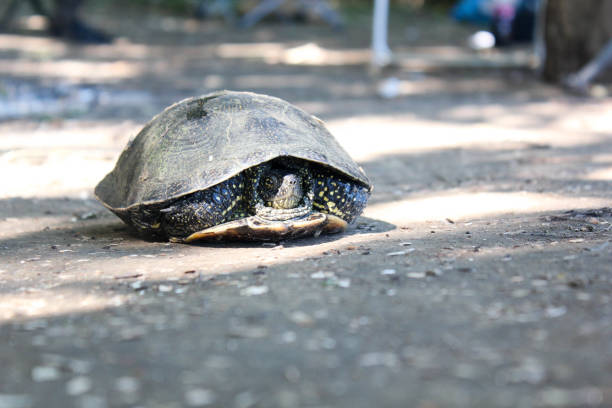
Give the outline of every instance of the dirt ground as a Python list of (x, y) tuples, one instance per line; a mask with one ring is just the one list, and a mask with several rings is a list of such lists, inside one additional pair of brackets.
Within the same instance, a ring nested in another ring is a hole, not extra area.
[[(458, 26), (436, 15), (395, 16), (390, 40), (395, 49), (419, 58), (394, 70), (402, 89), (397, 99), (377, 97), (377, 79), (367, 72), (368, 16), (352, 16), (345, 32), (334, 32), (322, 25), (263, 24), (250, 31), (233, 30), (222, 24), (150, 15), (140, 19), (132, 12), (94, 15), (91, 20), (118, 35), (113, 45), (73, 46), (35, 34), (0, 34), (0, 75), (7, 115), (0, 127), (0, 408), (63, 407), (367, 407), (611, 407), (612, 399), (612, 98), (582, 99), (541, 83), (525, 67), (435, 67), (436, 55), (475, 58), (462, 44), (473, 28)], [(93, 187), (110, 170), (124, 145), (151, 117), (173, 101), (221, 88), (269, 93), (285, 99), (321, 117), (348, 152), (361, 164), (376, 187), (363, 216), (344, 234), (270, 244), (221, 244), (184, 245), (139, 240), (93, 198)], [(46, 96), (44, 106), (32, 104), (29, 94)]]

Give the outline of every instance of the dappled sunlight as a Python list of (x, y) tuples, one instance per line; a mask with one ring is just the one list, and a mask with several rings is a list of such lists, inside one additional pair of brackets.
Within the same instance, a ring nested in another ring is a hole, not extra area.
[(610, 205), (610, 200), (590, 197), (576, 197), (553, 194), (522, 192), (501, 192), (497, 193), (481, 192), (472, 193), (462, 191), (423, 195), (412, 198), (371, 205), (366, 208), (364, 215), (396, 224), (403, 224), (436, 220), (441, 221), (446, 219), (459, 220), (466, 220), (500, 215), (521, 214), (556, 211), (580, 208), (596, 208)]
[[(127, 296), (122, 294), (115, 294), (109, 297), (107, 293), (88, 293), (83, 290), (60, 288), (50, 288), (46, 289), (23, 287), (11, 293), (0, 294), (0, 323), (13, 322), (64, 315), (68, 315), (72, 313), (88, 313), (112, 307), (120, 307), (126, 303)], [(59, 274), (57, 286), (71, 278), (72, 276), (63, 277)]]
[(0, 60), (0, 75), (26, 76), (30, 76), (42, 78), (61, 78), (65, 80), (78, 81), (94, 81), (102, 83), (111, 83), (120, 81), (126, 79), (136, 77), (144, 72), (145, 65), (141, 63), (126, 61), (119, 61), (107, 62), (61, 59), (63, 60), (32, 61), (14, 60)]
[[(371, 60), (371, 51), (368, 47), (336, 49), (326, 48), (317, 43), (313, 42), (297, 45), (286, 42), (261, 42), (259, 43), (230, 43), (220, 44), (216, 50), (216, 55), (221, 58), (234, 59), (259, 59), (269, 64), (278, 64), (316, 66), (367, 65)], [(396, 65), (406, 69), (437, 69), (441, 67), (468, 67), (472, 68), (495, 67), (507, 67), (524, 68), (534, 64), (533, 57), (530, 52), (521, 51), (509, 52), (493, 52), (486, 54), (475, 54), (465, 47), (440, 45), (441, 46), (401, 47), (402, 51), (397, 53), (395, 60)]]
[[(142, 48), (128, 43), (123, 43), (101, 47), (100, 50), (113, 50), (108, 57), (114, 59), (109, 61), (94, 61), (86, 58), (87, 50), (84, 57), (75, 58), (69, 55), (71, 50), (70, 45), (60, 40), (46, 37), (35, 37), (5, 34), (0, 34), (0, 51), (19, 52), (21, 58), (0, 58), (0, 75), (9, 75), (19, 77), (27, 76), (39, 78), (61, 79), (65, 81), (93, 81), (101, 83), (112, 83), (136, 77), (144, 72), (146, 67), (140, 62), (131, 60), (134, 56), (143, 55)], [(123, 52), (129, 59), (124, 60), (116, 57)], [(90, 49), (95, 54), (95, 48), (91, 47)]]
[(0, 51), (16, 51), (21, 53), (28, 57), (48, 58), (59, 57), (67, 53), (69, 46), (67, 43), (59, 40), (47, 37), (36, 37), (7, 34), (0, 34)]
[(586, 174), (585, 179), (588, 180), (612, 181), (612, 154), (604, 153), (595, 155), (591, 159), (592, 163), (601, 167)]
[(290, 65), (331, 66), (361, 65), (369, 63), (370, 58), (370, 52), (368, 48), (354, 49), (335, 50), (324, 48), (315, 43), (308, 43), (293, 47), (283, 43), (228, 43), (219, 45), (216, 50), (217, 56), (221, 58), (234, 59), (241, 59), (245, 58), (260, 59), (270, 64), (285, 64)]
[(422, 69), (424, 70), (446, 68), (482, 68), (493, 67), (498, 68), (502, 67), (507, 68), (525, 68), (534, 66), (536, 62), (533, 56), (530, 52), (521, 51), (509, 52), (495, 52), (476, 54), (465, 47), (438, 46), (436, 47), (412, 47), (396, 54), (396, 63), (403, 68), (408, 69)]
[(49, 122), (27, 126), (19, 122), (8, 122), (1, 125), (2, 138), (0, 140), (0, 172), (11, 177), (4, 177), (0, 198), (19, 197), (41, 197), (60, 196), (73, 193), (80, 195), (86, 191), (88, 195), (96, 182), (112, 168), (114, 161), (129, 138), (137, 133), (141, 125), (130, 121), (116, 122), (93, 122), (85, 123), (68, 121), (59, 123)]
[(3, 136), (0, 140), (0, 173), (12, 176), (3, 178), (3, 187), (0, 191), (0, 198), (21, 197), (55, 197), (69, 195), (84, 197), (91, 196), (93, 187), (114, 166), (114, 161), (129, 138), (136, 133), (139, 126), (129, 121), (117, 123), (91, 123), (87, 126), (77, 123), (70, 123), (56, 126), (52, 123), (39, 125), (34, 129), (9, 123), (0, 126)]
[[(140, 130), (142, 124), (130, 120), (126, 121), (81, 121), (59, 120), (36, 123), (8, 122), (0, 124), (0, 132), (2, 136), (0, 140), (0, 151), (14, 150), (19, 151), (30, 149), (37, 150), (58, 149), (87, 149), (91, 150), (100, 149), (107, 151), (120, 151), (128, 140)], [(14, 153), (19, 155), (24, 153)]]
[(415, 75), (415, 78), (411, 80), (403, 80), (398, 82), (397, 97), (404, 97), (432, 93), (449, 92), (449, 91), (461, 93), (478, 91), (479, 92), (503, 92), (508, 85), (496, 78), (479, 78), (465, 79), (454, 84), (449, 84), (448, 80), (438, 77), (431, 77), (424, 75)]
[(55, 149), (51, 152), (43, 150), (11, 151), (0, 156), (0, 173), (13, 176), (3, 177), (2, 188), (0, 198), (21, 197), (55, 197), (69, 195), (76, 195), (84, 198), (90, 196), (93, 185), (112, 169), (114, 163), (107, 157), (113, 155), (106, 152), (83, 150), (69, 150)]
[(216, 55), (221, 58), (235, 59), (240, 58), (261, 58), (265, 59), (274, 57), (280, 54), (284, 51), (285, 47), (283, 43), (227, 43), (218, 45), (216, 49)]
[(612, 167), (606, 167), (608, 168), (604, 168), (596, 170), (591, 172), (586, 175), (585, 179), (590, 180), (611, 181), (612, 181)]
[[(338, 235), (328, 240), (298, 240), (275, 246), (257, 244), (211, 244), (191, 245), (148, 243), (134, 239), (113, 238), (112, 251), (93, 250), (90, 240), (74, 244), (52, 257), (39, 256), (24, 261), (30, 271), (43, 270), (62, 270), (55, 274), (44, 273), (36, 282), (18, 288), (14, 285), (24, 283), (0, 268), (0, 279), (4, 278), (4, 291), (0, 291), (0, 322), (22, 322), (58, 316), (81, 314), (129, 306), (140, 296), (165, 297), (172, 301), (193, 291), (201, 293), (219, 286), (231, 286), (241, 291), (253, 283), (243, 273), (255, 272), (261, 276), (267, 268), (277, 268), (284, 277), (292, 279), (323, 279), (315, 275), (336, 276), (331, 270), (348, 277), (345, 282), (359, 281), (360, 267), (348, 261), (351, 257), (362, 257), (374, 276), (387, 266), (397, 268), (401, 271), (414, 271), (412, 263), (424, 256), (433, 257), (442, 263), (439, 271), (428, 275), (417, 272), (406, 275), (416, 283), (419, 278), (431, 277), (417, 283), (429, 282), (457, 266), (448, 260), (459, 259), (475, 267), (488, 268), (487, 262), (493, 260), (509, 260), (509, 250), (514, 261), (537, 253), (539, 257), (559, 258), (559, 251), (571, 254), (573, 249), (561, 246), (568, 244), (581, 251), (583, 240), (568, 238), (529, 240), (515, 240), (540, 224), (532, 222), (525, 225), (516, 222), (505, 225), (509, 230), (500, 229), (497, 219), (490, 218), (492, 226), (484, 218), (468, 226), (460, 223), (436, 222), (407, 229)], [(494, 205), (502, 200), (492, 195), (475, 197), (484, 204)], [(550, 283), (566, 283), (571, 276), (559, 274), (550, 277)], [(217, 275), (239, 275), (228, 280), (214, 281)], [(467, 240), (464, 231), (466, 227), (479, 239)], [(371, 252), (376, 252), (384, 258), (376, 257), (378, 263), (372, 264)], [(460, 204), (468, 204), (466, 199), (455, 196)], [(516, 198), (509, 198), (510, 203), (521, 204)], [(383, 211), (381, 207), (374, 206), (372, 211)], [(445, 247), (440, 249), (440, 239), (444, 240)], [(438, 234), (431, 236), (430, 229), (435, 229)], [(502, 236), (506, 237), (496, 241), (492, 236)], [(319, 266), (316, 260), (322, 260), (325, 266)], [(425, 266), (418, 262), (417, 270)], [(112, 288), (112, 296), (108, 295), (108, 288)], [(102, 243), (110, 237), (102, 236)], [(518, 285), (522, 280), (512, 280)], [(530, 204), (522, 204), (526, 210)], [(472, 250), (478, 243), (478, 251)]]
[[(473, 147), (487, 150), (498, 149), (501, 145), (519, 147), (528, 144), (537, 144), (546, 143), (556, 147), (574, 147), (609, 140), (610, 136), (551, 128), (520, 129), (484, 124), (464, 124), (448, 123), (411, 118), (408, 112), (404, 118), (397, 118), (366, 116), (350, 119), (330, 120), (328, 124), (331, 131), (352, 156), (359, 161), (372, 161), (391, 154), (415, 153), (462, 147)], [(475, 112), (480, 108), (476, 107), (472, 108)]]
[[(22, 264), (32, 270), (39, 268), (46, 270), (59, 268), (63, 271), (59, 279), (77, 279), (81, 282), (92, 281), (104, 281), (112, 283), (125, 277), (133, 277), (143, 280), (166, 280), (180, 284), (179, 280), (193, 277), (189, 271), (197, 270), (199, 275), (208, 276), (254, 270), (287, 262), (301, 262), (310, 257), (341, 246), (364, 244), (380, 236), (381, 232), (336, 234), (323, 236), (317, 240), (310, 239), (284, 242), (284, 245), (264, 244), (257, 242), (245, 243), (219, 242), (201, 242), (194, 245), (172, 244), (161, 242), (148, 242), (126, 234), (127, 229), (116, 221), (114, 230), (121, 230), (121, 235), (106, 227), (113, 218), (105, 218), (104, 226), (97, 229), (83, 230), (83, 221), (68, 222), (65, 218), (40, 217), (34, 218), (22, 217), (18, 219), (11, 219), (9, 223), (15, 225), (33, 221), (38, 228), (27, 231), (17, 228), (0, 233), (1, 242), (7, 243), (15, 239), (26, 239), (30, 236), (37, 235), (37, 240), (50, 241), (54, 238), (44, 239), (47, 235), (51, 237), (58, 232), (40, 232), (42, 225), (52, 225), (54, 231), (67, 231), (80, 237), (68, 247), (58, 245), (57, 251), (22, 259)], [(90, 248), (93, 243), (98, 249)], [(101, 250), (99, 246), (108, 246)], [(91, 236), (96, 237), (92, 242)], [(95, 265), (94, 271), (91, 265)]]

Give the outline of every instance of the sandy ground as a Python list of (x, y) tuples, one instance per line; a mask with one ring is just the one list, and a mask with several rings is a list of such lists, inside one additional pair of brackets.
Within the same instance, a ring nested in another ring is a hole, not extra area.
[[(344, 33), (335, 33), (323, 26), (263, 25), (244, 33), (217, 24), (151, 16), (136, 25), (129, 15), (108, 19), (101, 15), (95, 20), (120, 36), (112, 46), (72, 46), (40, 36), (0, 35), (0, 75), (8, 81), (20, 81), (42, 89), (64, 84), (70, 97), (54, 114), (32, 115), (0, 123), (0, 407), (299, 407), (612, 407), (612, 99), (580, 99), (538, 82), (526, 69), (476, 69), (432, 70), (399, 69), (393, 74), (402, 81), (400, 98), (385, 101), (376, 96), (376, 79), (367, 73), (367, 19), (355, 17)], [(94, 185), (111, 169), (121, 149), (149, 118), (171, 102), (219, 88), (249, 90), (277, 95), (323, 118), (347, 151), (362, 165), (375, 186), (368, 208), (346, 234), (270, 244), (182, 245), (138, 240), (91, 196)], [(441, 17), (423, 16), (394, 26), (391, 42), (409, 53), (470, 55), (461, 45), (468, 28), (451, 25)], [(82, 90), (93, 90), (96, 101), (81, 106)]]

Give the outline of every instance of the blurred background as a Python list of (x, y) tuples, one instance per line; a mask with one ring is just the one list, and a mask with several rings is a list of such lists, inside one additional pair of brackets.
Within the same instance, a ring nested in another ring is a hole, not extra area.
[[(348, 148), (359, 159), (372, 150), (369, 128), (356, 135), (351, 119), (377, 118), (372, 127), (381, 129), (400, 118), (413, 127), (470, 122), (525, 126), (524, 121), (540, 127), (561, 111), (535, 115), (531, 102), (570, 97), (574, 102), (592, 104), (608, 95), (605, 69), (610, 56), (605, 47), (611, 35), (612, 1), (592, 0), (588, 2), (517, 0), (404, 0), (371, 2), (359, 0), (110, 0), (4, 0), (0, 5), (0, 122), (2, 132), (0, 164), (8, 171), (18, 164), (20, 177), (10, 181), (3, 193), (11, 196), (30, 195), (44, 190), (46, 195), (78, 192), (89, 197), (92, 181), (109, 169), (120, 148), (138, 128), (164, 107), (183, 98), (220, 89), (246, 90), (279, 96), (330, 122), (340, 139), (351, 139)], [(66, 177), (65, 170), (51, 171), (55, 164), (65, 164), (67, 160), (75, 165), (86, 161), (81, 177)], [(397, 137), (389, 137), (389, 150), (399, 149)], [(25, 146), (35, 149), (27, 153), (14, 151)], [(528, 119), (517, 119), (516, 112), (522, 110)], [(104, 147), (99, 154), (94, 153), (93, 146)], [(587, 72), (579, 71), (595, 59)], [(398, 129), (383, 133), (397, 136)]]

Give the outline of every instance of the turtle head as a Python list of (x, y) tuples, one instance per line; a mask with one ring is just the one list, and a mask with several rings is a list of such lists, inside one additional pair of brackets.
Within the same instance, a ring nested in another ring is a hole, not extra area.
[(258, 194), (267, 207), (278, 209), (291, 209), (299, 206), (304, 196), (303, 182), (302, 177), (291, 170), (287, 170), (272, 168), (262, 174), (259, 184)]

